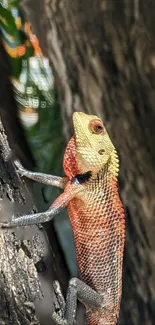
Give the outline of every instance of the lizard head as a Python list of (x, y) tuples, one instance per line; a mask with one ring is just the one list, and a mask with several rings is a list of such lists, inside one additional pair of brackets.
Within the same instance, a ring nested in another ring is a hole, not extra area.
[(89, 170), (97, 174), (107, 163), (111, 158), (112, 154), (116, 155), (116, 151), (100, 118), (94, 115), (88, 115), (82, 112), (75, 112), (73, 115), (73, 121), (75, 133), (76, 156), (77, 164), (78, 169), (83, 173)]

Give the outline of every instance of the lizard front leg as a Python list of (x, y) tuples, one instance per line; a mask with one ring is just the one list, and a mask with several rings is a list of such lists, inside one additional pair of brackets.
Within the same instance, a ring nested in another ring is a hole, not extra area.
[(65, 189), (64, 188), (68, 180), (68, 178), (66, 177), (53, 176), (53, 175), (36, 172), (29, 171), (24, 168), (19, 161), (15, 160), (14, 163), (17, 168), (17, 172), (22, 176), (24, 176), (35, 181), (48, 185), (56, 186), (57, 187)]
[(103, 297), (98, 293), (78, 278), (72, 278), (69, 282), (69, 287), (67, 293), (66, 302), (65, 304), (64, 300), (58, 281), (55, 281), (54, 288), (59, 304), (61, 309), (62, 317), (59, 316), (55, 311), (52, 315), (55, 321), (58, 325), (71, 325), (75, 324), (76, 317), (77, 303), (77, 299), (83, 303), (85, 305), (89, 306), (89, 307), (94, 309), (103, 307)]
[(32, 225), (40, 223), (48, 222), (49, 221), (66, 207), (71, 199), (80, 191), (80, 186), (72, 184), (69, 181), (65, 188), (65, 191), (56, 199), (48, 210), (44, 212), (40, 213), (31, 214), (27, 215), (23, 215), (19, 217), (15, 217), (13, 214), (8, 222), (1, 222), (0, 225), (1, 228), (5, 228), (21, 226), (25, 226)]

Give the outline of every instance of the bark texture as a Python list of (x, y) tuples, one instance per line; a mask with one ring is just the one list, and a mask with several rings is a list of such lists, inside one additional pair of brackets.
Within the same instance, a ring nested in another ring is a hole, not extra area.
[[(5, 325), (10, 324), (39, 324), (35, 314), (35, 310), (33, 302), (42, 298), (42, 293), (38, 277), (36, 268), (34, 264), (38, 261), (37, 257), (39, 250), (36, 250), (35, 255), (35, 262), (33, 258), (29, 258), (33, 256), (33, 250), (26, 249), (26, 241), (25, 245), (13, 231), (1, 231), (0, 236), (0, 302), (1, 300), (0, 309), (0, 323)], [(17, 204), (24, 204), (25, 200), (25, 194), (22, 190), (22, 184), (11, 163), (7, 161), (10, 150), (7, 141), (1, 122), (0, 125), (0, 183), (1, 211), (0, 215), (1, 221), (7, 219), (14, 210), (14, 206), (10, 208), (8, 204), (9, 200), (17, 206)], [(32, 202), (29, 206), (32, 210)]]
[(124, 274), (122, 303), (119, 324), (131, 325), (154, 324), (155, 314), (155, 238), (154, 234), (155, 228), (155, 149), (155, 93), (154, 89), (155, 83), (155, 32), (154, 28), (155, 14), (154, 2), (150, 0), (132, 0), (128, 1), (104, 0), (85, 1), (71, 0), (64, 1), (60, 0), (45, 0), (45, 12), (49, 60), (54, 71), (56, 84), (60, 94), (64, 124), (64, 132), (68, 140), (72, 133), (72, 117), (73, 111), (77, 110), (101, 116), (119, 153), (121, 162), (120, 183), (121, 194), (126, 211), (126, 223), (127, 227), (126, 238), (126, 246), (124, 264)]

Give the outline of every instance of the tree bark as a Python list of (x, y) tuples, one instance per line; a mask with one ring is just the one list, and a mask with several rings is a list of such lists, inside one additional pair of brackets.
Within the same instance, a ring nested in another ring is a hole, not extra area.
[[(34, 264), (34, 259), (30, 258), (29, 254), (34, 257), (33, 254), (33, 250), (26, 249), (26, 240), (25, 245), (13, 231), (1, 231), (0, 236), (0, 244), (1, 248), (0, 253), (0, 298), (1, 302), (0, 307), (0, 323), (5, 325), (10, 324), (39, 324), (35, 315), (35, 311), (33, 301), (42, 298), (42, 294), (36, 268)], [(8, 156), (10, 151), (1, 121), (0, 124), (0, 183), (1, 189), (0, 193), (1, 197), (1, 221), (7, 219), (12, 212), (13, 214), (14, 206), (8, 206), (8, 199), (17, 206), (17, 202), (21, 204), (25, 202), (25, 194), (22, 190), (22, 184), (13, 167), (12, 163), (8, 162)], [(36, 262), (38, 260), (37, 256), (39, 251), (36, 250), (35, 255)], [(29, 209), (32, 208), (32, 204), (29, 204)]]

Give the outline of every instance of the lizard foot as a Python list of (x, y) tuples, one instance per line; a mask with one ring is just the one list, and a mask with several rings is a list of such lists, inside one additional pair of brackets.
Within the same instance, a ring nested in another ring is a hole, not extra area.
[[(71, 317), (73, 319), (67, 319), (68, 317), (68, 312), (66, 315), (66, 307), (68, 310), (68, 303), (67, 301), (65, 302), (61, 289), (60, 285), (58, 281), (54, 281), (53, 286), (54, 291), (56, 299), (57, 304), (55, 305), (59, 306), (55, 309), (59, 311), (55, 311), (52, 316), (57, 325), (73, 325), (75, 324), (75, 320)], [(71, 314), (72, 316), (72, 310), (70, 310)], [(73, 316), (74, 318), (74, 313)]]
[(9, 223), (4, 221), (5, 222), (0, 222), (0, 229), (6, 229), (10, 228), (10, 224)]
[(54, 312), (52, 315), (52, 317), (56, 323), (58, 325), (71, 325), (74, 323), (70, 324), (72, 323), (68, 323), (68, 321), (64, 319), (60, 316), (59, 316), (57, 312)]
[(1, 221), (0, 222), (0, 229), (6, 229), (14, 227), (14, 224), (13, 223), (15, 219), (14, 214), (12, 215), (10, 215), (7, 220)]
[[(54, 312), (53, 317), (55, 321), (58, 325), (74, 325), (76, 322), (77, 303), (77, 299), (83, 303), (85, 306), (85, 304), (93, 308), (101, 308), (103, 304), (103, 298), (95, 291), (86, 284), (79, 279), (77, 278), (71, 278), (69, 282), (69, 286), (67, 292), (66, 301), (64, 301), (60, 286), (58, 282), (59, 281), (55, 281), (54, 286), (55, 296), (56, 294), (58, 304), (60, 307), (60, 311), (58, 312)], [(59, 314), (61, 311), (61, 317)]]
[(19, 161), (17, 160), (15, 160), (14, 163), (15, 167), (16, 165), (17, 171), (21, 176), (21, 177), (25, 175), (26, 175), (26, 171)]

